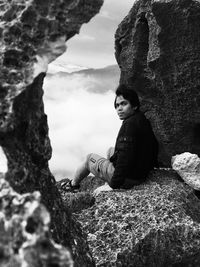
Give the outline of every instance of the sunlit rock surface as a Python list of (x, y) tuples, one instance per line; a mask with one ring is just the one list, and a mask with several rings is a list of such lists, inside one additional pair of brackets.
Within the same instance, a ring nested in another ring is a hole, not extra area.
[(196, 190), (200, 190), (200, 158), (195, 154), (193, 154), (186, 152), (179, 155), (173, 156), (172, 159), (172, 167), (181, 177), (187, 184)]
[(195, 0), (140, 0), (135, 2), (134, 6), (119, 26), (116, 33), (116, 39), (115, 43), (116, 51), (116, 58), (121, 69), (121, 76), (120, 83), (124, 83), (137, 91), (142, 101), (143, 110), (151, 121), (156, 135), (160, 142), (160, 154), (159, 159), (164, 165), (169, 166), (173, 155), (182, 153), (186, 151), (200, 155), (200, 71), (199, 67), (200, 63), (200, 55), (199, 51), (200, 43), (200, 2)]
[(93, 266), (93, 262), (89, 253), (87, 244), (78, 225), (71, 218), (70, 213), (64, 208), (62, 200), (58, 191), (55, 185), (55, 180), (48, 168), (48, 161), (51, 157), (51, 147), (48, 132), (47, 117), (44, 111), (42, 86), (47, 68), (47, 64), (63, 53), (66, 49), (64, 42), (80, 31), (79, 30), (82, 24), (88, 22), (99, 10), (104, 0), (60, 0), (56, 1), (52, 0), (10, 0), (12, 1), (2, 0), (0, 3), (0, 66), (1, 70), (0, 77), (0, 143), (6, 155), (8, 162), (8, 170), (6, 178), (18, 193), (32, 192), (36, 190), (40, 191), (42, 197), (42, 201), (48, 209), (51, 215), (51, 227), (54, 240), (58, 241), (72, 249), (75, 261), (78, 266)]
[(137, 186), (131, 190), (115, 190), (111, 192), (101, 193), (96, 199), (95, 205), (88, 209), (76, 215), (88, 235), (89, 245), (98, 266), (108, 266), (155, 267), (190, 266), (195, 267), (199, 267), (200, 257), (200, 202), (194, 194), (192, 189), (179, 179), (179, 177), (174, 171), (156, 170), (149, 176), (148, 181), (141, 185)]
[(1, 236), (0, 241), (0, 266), (5, 267), (43, 267), (53, 266), (62, 267), (73, 267), (73, 262), (71, 252), (67, 249), (57, 244), (52, 240), (49, 228), (50, 220), (50, 216), (47, 210), (40, 202), (40, 192), (29, 193), (22, 195), (15, 192), (3, 178), (0, 178), (0, 232)]

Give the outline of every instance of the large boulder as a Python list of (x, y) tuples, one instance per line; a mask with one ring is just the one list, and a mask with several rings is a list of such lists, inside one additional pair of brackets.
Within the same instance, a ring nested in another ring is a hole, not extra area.
[(76, 215), (88, 235), (88, 239), (90, 248), (96, 261), (96, 266), (106, 266), (157, 267), (185, 266), (198, 267), (200, 260), (200, 201), (194, 194), (192, 189), (184, 183), (174, 171), (166, 170), (154, 170), (150, 175), (148, 181), (130, 190), (117, 190), (101, 193), (96, 199), (95, 205), (88, 209)]
[(153, 128), (160, 143), (160, 151), (159, 160), (164, 166), (169, 166), (173, 155), (182, 153), (186, 151), (200, 155), (200, 55), (199, 51), (200, 47), (200, 5), (199, 1), (193, 0), (140, 0), (135, 2), (132, 9), (118, 27), (115, 38), (116, 58), (121, 70), (121, 75), (120, 82), (137, 91), (142, 102), (143, 110), (151, 121)]
[(0, 16), (1, 21), (0, 28), (0, 66), (1, 70), (0, 77), (0, 143), (5, 153), (8, 163), (8, 170), (6, 178), (14, 189), (19, 193), (32, 192), (36, 190), (40, 191), (42, 199), (42, 203), (46, 205), (51, 215), (51, 230), (54, 240), (63, 244), (71, 248), (73, 252), (75, 263), (79, 266), (93, 266), (93, 262), (88, 251), (88, 247), (83, 235), (78, 224), (71, 219), (70, 212), (64, 206), (60, 194), (55, 185), (55, 180), (50, 171), (48, 165), (48, 161), (51, 157), (52, 151), (48, 134), (47, 116), (44, 112), (43, 98), (43, 82), (48, 65), (47, 64), (62, 54), (66, 49), (65, 42), (79, 31), (82, 24), (88, 22), (99, 10), (104, 0), (60, 0), (56, 1), (52, 0), (23, 0), (19, 1), (13, 0), (10, 1), (2, 0)]

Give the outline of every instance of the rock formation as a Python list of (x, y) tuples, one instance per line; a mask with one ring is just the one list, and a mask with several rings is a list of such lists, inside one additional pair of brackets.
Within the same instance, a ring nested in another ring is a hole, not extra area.
[(200, 155), (200, 56), (199, 50), (200, 48), (200, 5), (199, 1), (193, 0), (140, 0), (135, 2), (134, 6), (119, 26), (116, 32), (116, 40), (115, 44), (117, 61), (121, 69), (121, 74), (120, 83), (124, 83), (137, 91), (142, 102), (143, 110), (151, 121), (155, 132), (160, 143), (160, 162), (166, 166), (170, 164), (171, 156), (187, 151), (193, 153)]
[(193, 154), (186, 152), (179, 155), (173, 156), (172, 159), (172, 167), (181, 177), (186, 183), (194, 189), (200, 191), (200, 158), (195, 154)]
[(104, 266), (109, 267), (113, 266), (154, 267), (190, 266), (195, 267), (199, 267), (200, 257), (200, 202), (194, 194), (192, 189), (180, 180), (179, 176), (174, 171), (156, 170), (151, 173), (148, 181), (141, 185), (137, 186), (131, 190), (117, 190), (107, 193), (101, 193), (97, 198), (94, 206), (76, 215), (88, 235), (88, 240), (90, 248), (96, 261), (96, 266)]
[(8, 161), (8, 170), (6, 178), (18, 193), (32, 192), (36, 190), (40, 191), (42, 197), (42, 201), (51, 213), (51, 227), (54, 240), (58, 241), (72, 249), (77, 266), (94, 266), (89, 254), (87, 244), (84, 239), (78, 224), (71, 219), (70, 213), (65, 210), (59, 193), (55, 185), (55, 180), (48, 168), (48, 161), (51, 157), (51, 148), (48, 133), (47, 117), (44, 111), (44, 107), (42, 98), (43, 94), (42, 86), (49, 61), (50, 62), (63, 53), (67, 49), (64, 42), (80, 31), (79, 30), (82, 24), (88, 22), (99, 10), (104, 0), (45, 0), (41, 1), (35, 0), (13, 0), (9, 1), (3, 0), (0, 4), (1, 9), (0, 14), (1, 21), (0, 28), (0, 64), (1, 68), (0, 81), (0, 144), (4, 151)]
[(49, 226), (50, 222), (50, 215), (44, 206), (40, 202), (40, 192), (28, 193), (23, 195), (17, 194), (1, 176), (0, 181), (0, 230), (1, 234), (0, 243), (0, 266), (5, 267), (21, 267), (25, 266), (44, 267), (52, 266), (63, 267), (73, 267), (73, 261), (69, 250), (57, 244), (52, 240), (50, 238)]

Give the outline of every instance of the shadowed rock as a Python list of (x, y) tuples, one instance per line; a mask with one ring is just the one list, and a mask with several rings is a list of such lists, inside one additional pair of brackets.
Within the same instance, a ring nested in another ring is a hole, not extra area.
[(198, 267), (200, 259), (200, 202), (197, 197), (193, 194), (193, 190), (180, 180), (177, 174), (172, 171), (156, 170), (151, 173), (147, 182), (141, 185), (135, 187), (131, 190), (116, 190), (106, 193), (101, 193), (97, 198), (94, 206), (76, 215), (88, 235), (88, 240), (90, 248), (96, 261), (96, 266), (107, 266), (158, 267), (187, 266)]
[(182, 153), (186, 151), (200, 155), (200, 71), (199, 67), (200, 63), (200, 55), (199, 51), (200, 43), (200, 5), (199, 1), (191, 0), (158, 0), (154, 1), (146, 0), (138, 0), (134, 5), (132, 9), (119, 26), (116, 32), (116, 39), (115, 43), (116, 53), (116, 58), (121, 69), (121, 74), (120, 83), (124, 83), (138, 92), (143, 106), (143, 110), (151, 121), (153, 128), (160, 143), (160, 151), (159, 160), (164, 165), (169, 166), (173, 155)]
[(0, 231), (1, 235), (0, 242), (0, 266), (9, 267), (21, 267), (25, 266), (40, 267), (48, 267), (52, 266), (63, 267), (73, 267), (73, 261), (69, 250), (57, 244), (51, 239), (51, 235), (49, 231), (50, 216), (47, 210), (40, 202), (40, 192), (35, 192), (31, 194), (27, 193), (28, 194), (21, 195), (15, 192), (3, 178), (0, 178)]
[(36, 190), (40, 191), (42, 197), (42, 201), (51, 213), (51, 227), (53, 238), (57, 241), (72, 249), (77, 266), (93, 266), (93, 262), (89, 253), (87, 244), (78, 224), (71, 219), (70, 212), (66, 210), (59, 193), (55, 185), (55, 180), (48, 168), (48, 161), (51, 157), (52, 152), (48, 132), (47, 117), (44, 111), (42, 86), (48, 64), (66, 50), (65, 41), (70, 38), (78, 32), (82, 24), (88, 22), (99, 10), (104, 0), (58, 0), (60, 1), (46, 0), (42, 1), (34, 0), (9, 1), (3, 0), (0, 4), (1, 8), (0, 17), (1, 21), (0, 30), (0, 65), (1, 69), (0, 78), (0, 144), (4, 151), (8, 161), (8, 170), (6, 178), (18, 193), (32, 192)]

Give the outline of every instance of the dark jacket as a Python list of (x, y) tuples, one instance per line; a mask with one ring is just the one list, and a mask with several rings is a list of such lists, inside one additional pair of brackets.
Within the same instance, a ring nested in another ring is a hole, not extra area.
[(115, 169), (110, 185), (113, 188), (131, 188), (135, 184), (140, 183), (146, 179), (149, 172), (153, 167), (157, 166), (158, 143), (156, 139), (149, 121), (142, 112), (138, 110), (131, 116), (124, 120), (118, 134), (116, 142), (114, 155), (111, 157), (110, 161), (113, 162)]

